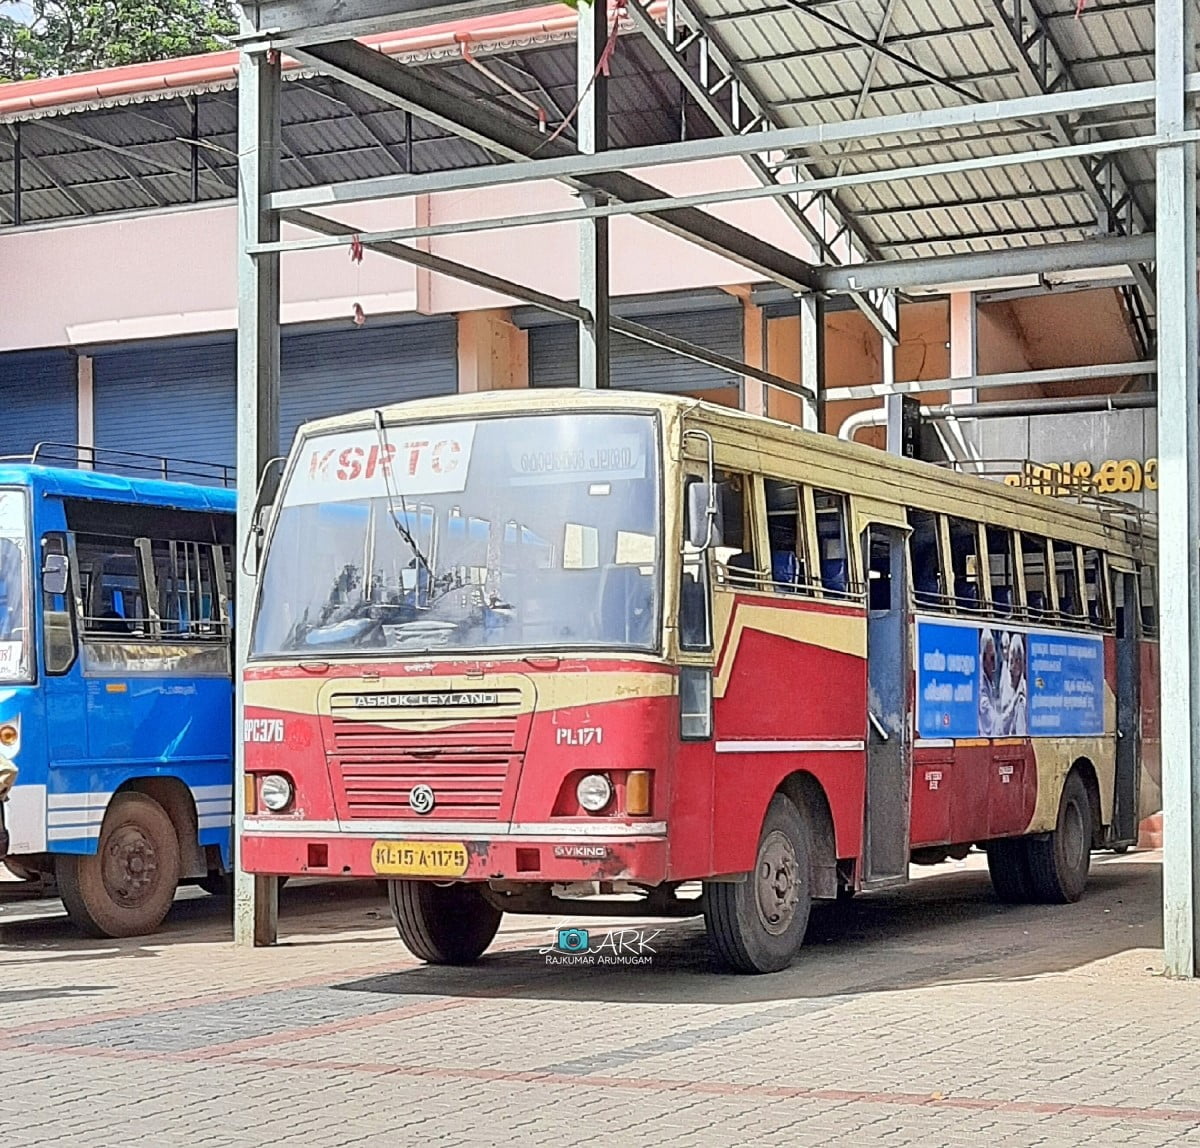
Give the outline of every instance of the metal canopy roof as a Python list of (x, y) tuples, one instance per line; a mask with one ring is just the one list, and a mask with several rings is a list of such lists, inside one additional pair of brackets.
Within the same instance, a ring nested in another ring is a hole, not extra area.
[[(773, 127), (812, 126), (1149, 79), (1153, 74), (1153, 3), (1138, 0), (1026, 0), (675, 0), (668, 5), (630, 3), (609, 84), (612, 147), (644, 146)], [(1153, 156), (1134, 151), (953, 171), (956, 161), (1153, 133), (1152, 105), (1148, 102), (1120, 109), (906, 134), (746, 159), (761, 182), (834, 177), (886, 168), (897, 178), (777, 201), (817, 250), (817, 262), (834, 265), (1007, 249), (1152, 230)], [(72, 87), (95, 92), (80, 103), (61, 80), (0, 88), (0, 224), (33, 224), (229, 199), (236, 193), (236, 70), (227, 54), (177, 62), (166, 86), (95, 75)], [(285, 190), (408, 172), (456, 170), (489, 162), (483, 149), (328, 76), (291, 68), (284, 90), (282, 183)], [(402, 33), (380, 48), (404, 63), (450, 77), (481, 102), (557, 129), (575, 105), (574, 14), (553, 6)], [(1135, 266), (1123, 291), (1144, 345), (1153, 341), (1153, 292), (1148, 270)], [(948, 164), (951, 170), (906, 178), (903, 168)], [(863, 304), (882, 331), (895, 326), (875, 304)], [(15, 193), (19, 146), (21, 195)]]

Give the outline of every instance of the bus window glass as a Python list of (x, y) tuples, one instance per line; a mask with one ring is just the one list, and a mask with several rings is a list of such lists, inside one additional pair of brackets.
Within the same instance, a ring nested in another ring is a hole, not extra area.
[(914, 598), (917, 604), (935, 607), (945, 604), (941, 566), (939, 535), (936, 515), (931, 512), (909, 508), (908, 521), (910, 528), (909, 544)]
[(771, 577), (774, 588), (791, 594), (810, 583), (805, 556), (805, 536), (800, 488), (794, 484), (766, 478), (764, 484), (771, 565)]
[(1158, 633), (1156, 580), (1154, 567), (1147, 565), (1142, 565), (1139, 572), (1141, 616), (1143, 633), (1149, 637), (1156, 637)]
[(852, 592), (846, 526), (846, 496), (837, 493), (813, 490), (819, 551), (820, 581), (823, 588), (828, 594), (847, 595)]
[(1021, 533), (1022, 562), (1025, 585), (1025, 602), (1029, 615), (1034, 618), (1044, 618), (1048, 612), (1050, 600), (1047, 580), (1045, 539), (1034, 535)]
[(660, 630), (661, 537), (657, 422), (648, 415), (544, 415), (391, 426), (381, 437), (372, 427), (304, 440), (283, 490), (260, 581), (253, 649), (259, 655), (368, 650), (414, 652), (440, 650), (656, 647)]
[(1106, 626), (1108, 622), (1102, 590), (1102, 554), (1094, 548), (1084, 548), (1083, 553), (1084, 581), (1083, 589), (1086, 606), (1086, 615), (1091, 624), (1098, 626)]
[[(711, 649), (711, 632), (707, 559), (706, 552), (698, 549), (687, 540), (685, 526), (682, 553), (679, 617), (679, 641), (683, 650), (701, 651)], [(685, 484), (683, 505), (687, 505), (687, 488), (701, 479), (689, 476)]]
[(1016, 595), (1016, 584), (1013, 535), (1011, 531), (1002, 528), (986, 527), (991, 598), (994, 612), (1001, 617), (1011, 616)]
[(188, 639), (223, 636), (219, 605), (214, 590), (210, 548), (194, 542), (154, 541), (152, 547), (161, 631), (163, 637)]
[(24, 490), (0, 489), (0, 681), (13, 682), (30, 680), (32, 670), (30, 614), (28, 596), (31, 577), (27, 524), (27, 499)]
[[(55, 594), (43, 589), (42, 597), (43, 607), (44, 659), (46, 672), (53, 675), (65, 674), (75, 662), (76, 644), (73, 606), (71, 602), (72, 590), (68, 581), (66, 592)], [(43, 566), (46, 556), (54, 555), (61, 561), (66, 561), (67, 551), (65, 537), (60, 534), (48, 534), (42, 540)]]
[(145, 636), (147, 629), (146, 601), (139, 556), (132, 540), (123, 540), (78, 534), (76, 541), (76, 551), (84, 610), (83, 628), (85, 636)]
[(1067, 618), (1076, 619), (1082, 616), (1082, 603), (1079, 587), (1076, 546), (1054, 540), (1052, 546), (1059, 613)]
[(755, 558), (748, 506), (750, 481), (746, 475), (717, 471), (715, 477), (722, 527), (722, 540), (719, 546), (713, 548), (721, 580), (744, 586), (755, 583), (755, 572), (758, 568)]
[(978, 530), (975, 523), (955, 518), (948, 518), (948, 524), (954, 601), (959, 608), (978, 609), (982, 606), (978, 541)]

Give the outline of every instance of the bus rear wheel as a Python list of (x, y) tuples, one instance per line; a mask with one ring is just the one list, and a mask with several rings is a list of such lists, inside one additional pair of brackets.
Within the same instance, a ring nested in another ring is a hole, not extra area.
[(991, 842), (986, 847), (989, 874), (993, 888), (999, 900), (1008, 904), (1027, 903), (1033, 899), (1033, 894), (1027, 848), (1028, 842), (1022, 838), (1011, 838)]
[(812, 898), (812, 866), (808, 830), (803, 816), (791, 799), (777, 793), (769, 804), (760, 835), (754, 869), (743, 883), (707, 882), (704, 891), (704, 914), (710, 943), (719, 962), (734, 971), (751, 974), (774, 972), (787, 968), (801, 947), (807, 928)]
[(470, 884), (437, 885), (431, 882), (392, 879), (388, 884), (389, 901), (394, 921), (404, 943), (417, 958), (431, 964), (457, 965), (472, 964), (487, 948), (497, 933), (503, 913), (485, 900), (479, 888)]
[(142, 793), (131, 792), (118, 794), (112, 801), (103, 821), (97, 852), (93, 856), (63, 855), (57, 861), (58, 890), (72, 922), (86, 934), (97, 937), (127, 937), (152, 933), (162, 923), (173, 902), (180, 871), (180, 851), (173, 824), (161, 805)]
[(1085, 890), (1089, 873), (1094, 826), (1092, 805), (1087, 788), (1079, 772), (1073, 770), (1067, 778), (1062, 791), (1055, 830), (1044, 837), (1026, 839), (1033, 900), (1050, 904), (1062, 904), (1077, 902)]

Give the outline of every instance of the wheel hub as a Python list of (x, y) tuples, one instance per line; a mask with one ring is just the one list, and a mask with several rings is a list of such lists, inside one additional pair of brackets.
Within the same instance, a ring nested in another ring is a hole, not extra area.
[(774, 830), (765, 838), (760, 847), (755, 878), (756, 905), (762, 925), (771, 935), (779, 935), (787, 931), (793, 921), (801, 890), (801, 880), (795, 851), (789, 839), (781, 832)]
[(124, 907), (137, 907), (151, 894), (157, 883), (159, 871), (157, 854), (153, 841), (136, 826), (126, 825), (120, 827), (111, 834), (106, 842), (102, 862), (103, 882), (112, 899)]

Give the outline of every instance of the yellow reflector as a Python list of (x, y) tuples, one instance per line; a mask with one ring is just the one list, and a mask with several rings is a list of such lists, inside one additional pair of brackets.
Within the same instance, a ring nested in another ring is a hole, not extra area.
[(630, 772), (627, 777), (626, 786), (626, 813), (633, 815), (644, 815), (650, 813), (651, 801), (651, 771), (638, 770)]
[(6, 747), (10, 747), (16, 744), (19, 738), (19, 731), (13, 724), (6, 724), (0, 727), (0, 744)]
[(244, 780), (245, 809), (246, 815), (254, 815), (258, 813), (257, 804), (257, 779), (254, 775), (246, 774)]

